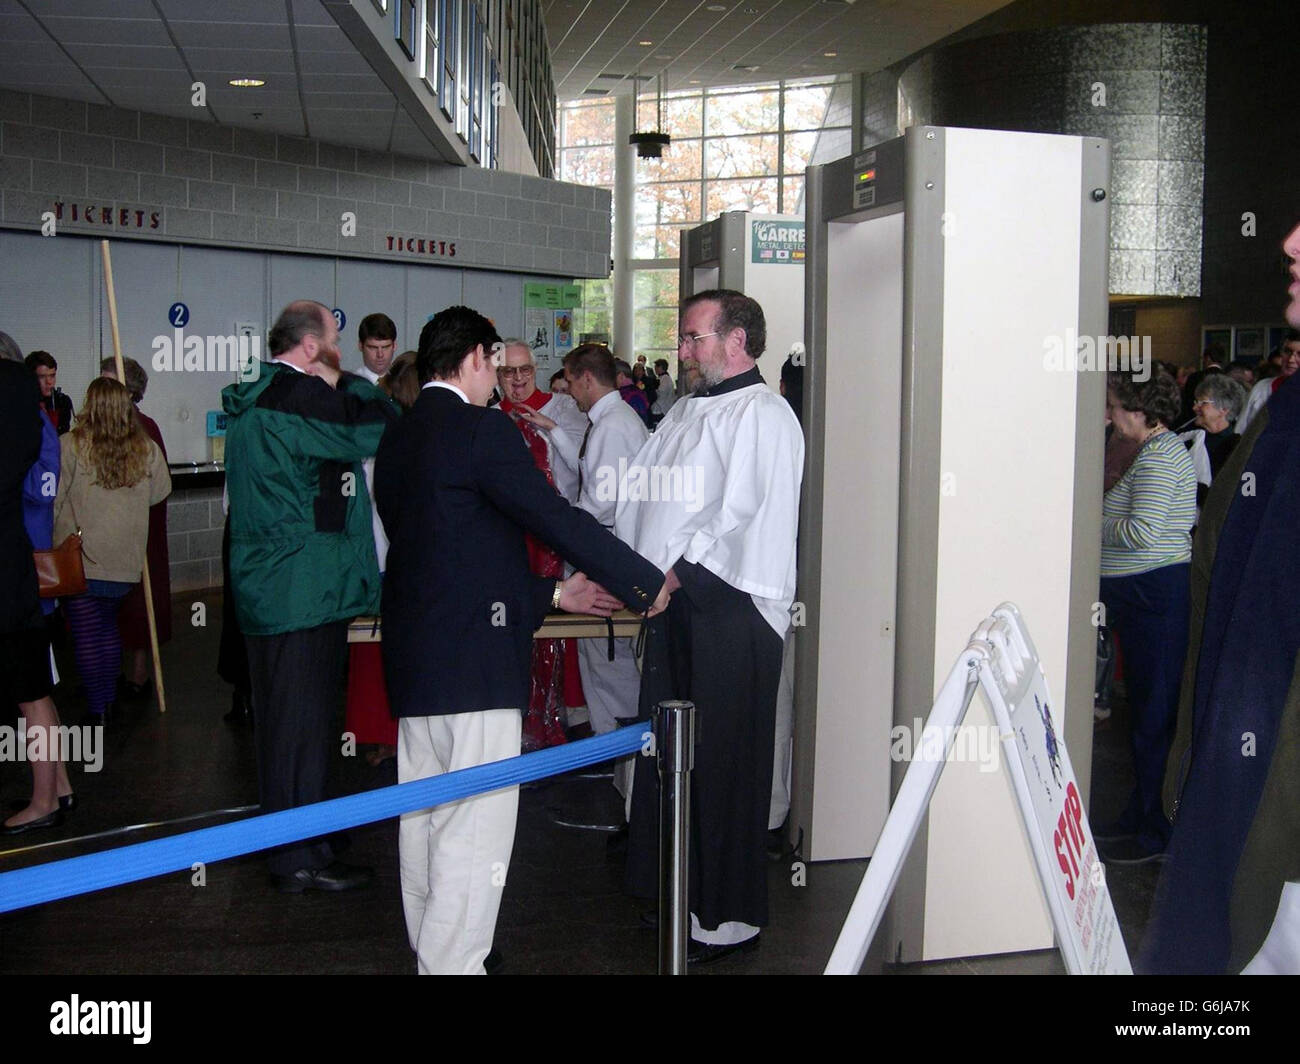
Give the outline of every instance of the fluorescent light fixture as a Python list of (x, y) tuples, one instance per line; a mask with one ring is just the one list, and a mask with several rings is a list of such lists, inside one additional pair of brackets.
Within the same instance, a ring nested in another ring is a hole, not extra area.
[(242, 88), (251, 87), (260, 87), (266, 84), (265, 79), (251, 78), (238, 78), (229, 80), (229, 85)]

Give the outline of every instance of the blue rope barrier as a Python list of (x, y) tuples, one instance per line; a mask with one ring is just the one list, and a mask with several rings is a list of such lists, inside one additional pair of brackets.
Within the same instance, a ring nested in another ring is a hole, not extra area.
[(7, 912), (190, 868), (196, 863), (210, 863), (400, 815), (404, 813), (535, 780), (641, 750), (650, 733), (647, 725), (621, 728), (604, 735), (450, 773), (119, 848), (0, 873), (0, 913)]

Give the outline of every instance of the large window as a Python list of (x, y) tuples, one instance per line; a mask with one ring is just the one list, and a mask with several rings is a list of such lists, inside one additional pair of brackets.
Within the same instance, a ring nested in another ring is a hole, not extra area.
[[(802, 215), (804, 172), (809, 165), (841, 157), (850, 151), (851, 85), (847, 78), (781, 82), (758, 86), (675, 93), (664, 97), (663, 124), (674, 140), (660, 160), (638, 161), (637, 172), (635, 257), (642, 260), (677, 259), (682, 232), (731, 209)], [(653, 115), (654, 99), (643, 97), (639, 104), (645, 117)]]
[[(682, 233), (730, 209), (802, 216), (804, 205), (804, 172), (808, 166), (840, 158), (851, 151), (851, 81), (847, 76), (669, 93), (662, 100), (663, 129), (673, 137), (661, 160), (636, 160), (633, 254), (636, 356), (667, 357), (674, 368), (679, 261)], [(610, 98), (573, 100), (560, 106), (559, 176), (562, 180), (614, 189), (614, 103)], [(654, 127), (655, 97), (640, 98), (638, 130)]]

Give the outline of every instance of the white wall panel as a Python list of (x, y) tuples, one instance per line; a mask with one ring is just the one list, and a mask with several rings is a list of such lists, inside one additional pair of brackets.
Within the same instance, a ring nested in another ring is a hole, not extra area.
[[(1073, 373), (1048, 371), (1044, 364), (1044, 338), (1079, 329), (1082, 140), (1067, 137), (948, 128), (945, 132), (943, 399), (934, 676), (936, 690), (975, 627), (1002, 599), (1016, 602), (1034, 639), (1052, 692), (1056, 733), (1062, 735), (1074, 514), (1074, 464), (1078, 380)], [(1053, 934), (1005, 773), (984, 771), (975, 762), (948, 763), (930, 806), (925, 936), (927, 959), (1049, 947)], [(966, 723), (993, 727), (982, 699), (974, 700)]]
[(336, 259), (298, 255), (271, 254), (270, 259), (270, 302), (272, 320), (288, 304), (296, 300), (307, 299), (315, 300), (331, 308), (336, 307)]
[[(415, 347), (427, 318), (450, 305), (467, 304), (493, 319), (502, 335), (519, 334), (523, 323), (523, 285), (527, 282), (554, 283), (560, 279), (448, 267), (116, 240), (112, 252), (124, 354), (137, 358), (151, 375), (143, 410), (159, 422), (172, 462), (207, 461), (206, 411), (220, 409), (220, 390), (234, 379), (232, 371), (160, 371), (153, 366), (156, 337), (176, 338), (167, 316), (170, 305), (185, 301), (191, 313), (182, 338), (235, 336), (237, 322), (254, 322), (262, 358), (268, 357), (264, 338), (279, 312), (292, 300), (305, 298), (343, 309), (348, 318), (340, 339), (346, 368), (361, 365), (355, 333), (364, 315), (381, 310), (397, 322), (399, 351)], [(59, 360), (59, 384), (78, 407), (101, 359), (113, 353), (102, 285), (99, 240), (69, 234), (50, 239), (27, 233), (4, 231), (0, 233), (0, 328), (14, 336), (24, 351), (47, 349)]]
[(10, 334), (24, 351), (48, 350), (59, 363), (57, 383), (79, 407), (98, 360), (98, 325), (96, 293), (98, 242), (70, 237), (42, 237), (31, 233), (0, 232), (0, 329)]
[[(460, 304), (463, 299), (463, 271), (438, 267), (410, 266), (405, 269), (406, 313), (404, 321), (395, 319), (399, 330), (399, 350), (417, 349), (420, 332), (430, 317), (446, 307)], [(522, 302), (522, 283), (519, 298)], [(524, 279), (516, 278), (520, 283)]]
[(337, 305), (345, 312), (347, 321), (342, 333), (341, 346), (344, 368), (355, 370), (362, 365), (357, 335), (357, 331), (363, 318), (370, 313), (386, 313), (398, 327), (397, 353), (415, 346), (403, 329), (407, 316), (405, 274), (415, 267), (342, 258), (338, 263), (337, 284)]

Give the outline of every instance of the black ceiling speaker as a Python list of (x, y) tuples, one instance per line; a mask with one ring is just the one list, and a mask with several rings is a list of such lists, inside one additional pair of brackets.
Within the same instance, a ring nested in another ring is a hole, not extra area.
[[(663, 78), (662, 74), (657, 78), (656, 97), (656, 122), (654, 131), (634, 131), (629, 137), (629, 144), (635, 146), (639, 158), (660, 159), (664, 148), (671, 143), (671, 136), (662, 130), (662, 108)], [(637, 114), (634, 123), (639, 126), (639, 100), (634, 97)]]
[(671, 138), (669, 134), (661, 132), (635, 132), (629, 136), (629, 143), (637, 148), (638, 157), (658, 159), (662, 157), (663, 148), (670, 144)]

